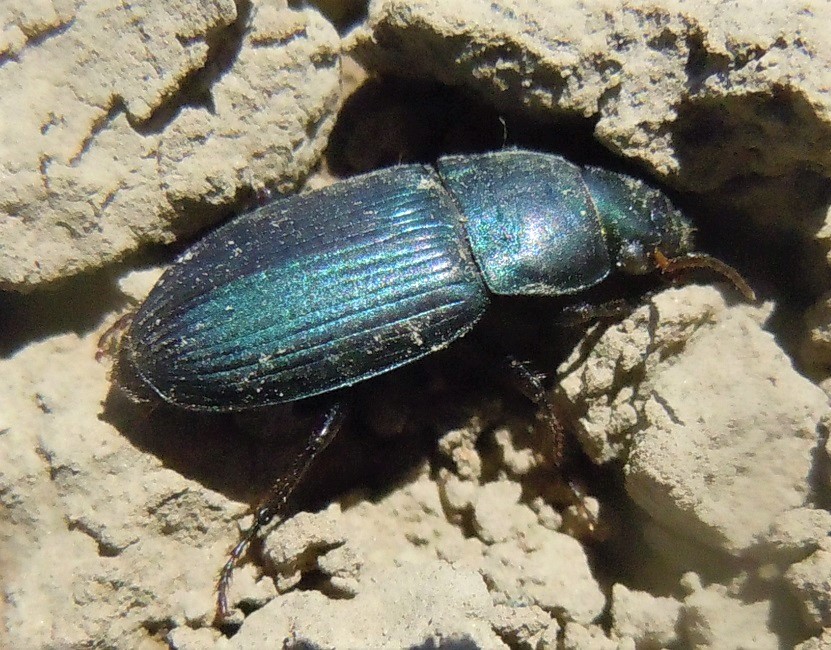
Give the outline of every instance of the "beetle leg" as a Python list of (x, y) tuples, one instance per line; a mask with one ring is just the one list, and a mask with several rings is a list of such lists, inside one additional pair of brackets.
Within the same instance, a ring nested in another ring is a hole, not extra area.
[(96, 361), (101, 362), (104, 357), (111, 356), (118, 347), (120, 340), (129, 328), (135, 315), (135, 311), (131, 311), (123, 315), (110, 326), (104, 332), (99, 338), (95, 357)]
[(587, 494), (577, 479), (568, 477), (569, 468), (565, 465), (566, 431), (563, 421), (553, 403), (549, 398), (542, 381), (544, 376), (533, 371), (528, 363), (519, 360), (512, 356), (508, 356), (507, 361), (520, 391), (537, 406), (542, 408), (543, 416), (553, 435), (553, 446), (552, 455), (558, 468), (564, 471), (563, 486), (567, 494), (566, 498), (573, 510), (572, 524), (575, 528), (575, 532), (580, 532), (585, 536), (595, 536), (600, 529), (600, 523), (597, 516), (586, 505)]
[(590, 323), (601, 320), (616, 320), (621, 319), (630, 314), (637, 305), (623, 298), (618, 298), (599, 303), (581, 302), (563, 306), (556, 320), (557, 324), (566, 327), (573, 327), (584, 326)]
[(578, 539), (597, 542), (601, 542), (608, 538), (611, 533), (610, 527), (606, 517), (601, 517), (600, 502), (593, 498), (594, 508), (588, 505), (591, 498), (582, 485), (577, 479), (572, 478), (565, 481), (565, 486), (569, 490), (572, 503), (566, 509), (564, 513), (564, 524), (561, 531), (571, 535)]
[(283, 473), (254, 511), (254, 522), (231, 551), (225, 564), (222, 568), (217, 583), (217, 603), (216, 620), (220, 623), (226, 619), (229, 613), (227, 594), (234, 568), (263, 527), (272, 521), (276, 516), (285, 516), (289, 500), (316, 457), (325, 449), (338, 433), (345, 418), (347, 409), (344, 402), (339, 401), (334, 403), (326, 413), (321, 427), (311, 435), (302, 451), (294, 457), (287, 471)]
[(529, 364), (509, 355), (507, 359), (508, 366), (512, 373), (517, 387), (523, 395), (538, 407), (542, 409), (542, 415), (552, 434), (552, 447), (551, 454), (557, 466), (561, 465), (564, 457), (565, 441), (565, 429), (557, 412), (543, 384), (544, 375), (533, 371)]

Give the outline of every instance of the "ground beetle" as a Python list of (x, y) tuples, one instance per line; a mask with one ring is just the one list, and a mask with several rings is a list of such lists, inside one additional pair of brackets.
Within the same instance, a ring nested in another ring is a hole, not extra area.
[[(556, 155), (505, 149), (494, 153), (442, 157), (434, 166), (403, 165), (358, 176), (323, 189), (271, 202), (222, 226), (187, 250), (165, 273), (121, 333), (114, 371), (115, 383), (136, 401), (159, 400), (190, 410), (233, 411), (292, 401), (331, 392), (381, 374), (441, 349), (468, 332), (481, 317), (492, 294), (557, 296), (578, 293), (601, 282), (616, 269), (630, 275), (702, 265), (725, 275), (751, 299), (753, 293), (733, 269), (710, 257), (690, 254), (692, 227), (663, 193), (629, 176), (593, 167), (579, 167)], [(233, 567), (262, 526), (284, 511), (285, 503), (313, 459), (335, 435), (343, 418), (343, 407), (336, 401), (319, 428), (255, 514), (255, 523), (232, 552), (217, 585), (219, 619), (227, 615), (227, 591)]]

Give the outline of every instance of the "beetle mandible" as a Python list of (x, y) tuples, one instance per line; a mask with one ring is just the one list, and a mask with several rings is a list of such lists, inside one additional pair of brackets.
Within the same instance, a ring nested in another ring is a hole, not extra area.
[[(137, 311), (120, 339), (114, 371), (115, 383), (135, 401), (159, 400), (186, 409), (201, 411), (234, 411), (293, 401), (331, 392), (384, 373), (445, 347), (468, 332), (482, 316), (492, 294), (557, 296), (578, 293), (603, 281), (614, 271), (637, 275), (694, 266), (710, 268), (726, 276), (751, 300), (753, 292), (733, 269), (712, 257), (692, 254), (692, 226), (663, 193), (632, 177), (594, 167), (579, 167), (556, 155), (520, 150), (505, 150), (492, 153), (441, 157), (434, 166), (402, 165), (355, 177), (322, 189), (273, 201), (218, 228), (186, 251), (164, 274)], [(218, 583), (218, 616), (228, 614), (227, 591), (234, 566), (261, 527), (283, 512), (287, 500), (315, 457), (336, 434), (344, 415), (338, 401), (255, 514), (255, 522), (229, 556)]]

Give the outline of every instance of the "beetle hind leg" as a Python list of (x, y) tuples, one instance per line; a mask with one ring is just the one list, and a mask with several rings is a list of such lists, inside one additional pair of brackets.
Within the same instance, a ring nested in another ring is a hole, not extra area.
[(266, 496), (254, 510), (254, 522), (231, 551), (226, 562), (221, 569), (217, 583), (217, 596), (216, 623), (223, 623), (229, 615), (228, 593), (234, 569), (261, 530), (276, 517), (284, 517), (287, 513), (290, 499), (315, 459), (328, 446), (338, 433), (346, 416), (347, 408), (343, 401), (333, 403), (324, 416), (322, 425), (310, 436), (302, 450), (293, 458), (289, 467), (276, 481)]

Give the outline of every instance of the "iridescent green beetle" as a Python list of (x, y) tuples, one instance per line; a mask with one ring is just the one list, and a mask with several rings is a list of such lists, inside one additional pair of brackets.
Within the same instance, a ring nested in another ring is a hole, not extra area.
[[(578, 293), (603, 281), (615, 271), (637, 275), (692, 266), (708, 267), (726, 276), (751, 299), (752, 291), (733, 269), (710, 257), (690, 254), (692, 227), (663, 193), (627, 175), (590, 167), (581, 168), (556, 155), (506, 149), (495, 153), (443, 157), (433, 166), (403, 165), (356, 177), (320, 190), (275, 200), (220, 227), (189, 249), (167, 270), (133, 318), (120, 342), (115, 371), (116, 383), (135, 400), (159, 400), (190, 410), (233, 411), (298, 400), (335, 391), (387, 372), (443, 348), (469, 331), (485, 312), (491, 294), (559, 296)], [(218, 606), (220, 618), (227, 614), (227, 589), (234, 565), (261, 527), (278, 514), (311, 462), (337, 432), (344, 411), (337, 401), (307, 446), (256, 513), (256, 523), (234, 550), (220, 576)]]

